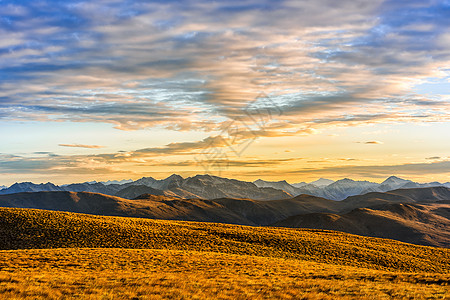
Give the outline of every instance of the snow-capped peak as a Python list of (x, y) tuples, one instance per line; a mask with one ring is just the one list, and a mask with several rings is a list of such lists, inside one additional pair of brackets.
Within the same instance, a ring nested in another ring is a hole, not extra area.
[(324, 187), (329, 185), (335, 182), (335, 181), (329, 179), (323, 178), (321, 178), (312, 182), (309, 183), (312, 184), (318, 187)]
[(380, 184), (390, 184), (390, 185), (394, 184), (396, 185), (401, 184), (405, 184), (412, 181), (408, 180), (407, 180), (394, 176), (390, 176), (384, 181)]

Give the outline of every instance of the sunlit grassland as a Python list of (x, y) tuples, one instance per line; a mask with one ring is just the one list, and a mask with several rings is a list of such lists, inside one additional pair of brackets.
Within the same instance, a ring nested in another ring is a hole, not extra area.
[(333, 299), (337, 297), (398, 298), (426, 298), (443, 299), (448, 291), (449, 274), (415, 273), (392, 272), (290, 259), (191, 251), (139, 249), (110, 249), (61, 249), (1, 251), (0, 294), (6, 298), (29, 298), (56, 299), (64, 297), (102, 299), (119, 299), (192, 298), (204, 299), (217, 298), (241, 299), (256, 298), (292, 298)]
[(257, 227), (204, 223), (96, 216), (26, 209), (0, 209), (0, 249), (18, 249), (0, 251), (0, 298), (52, 298), (77, 297), (97, 299), (131, 299), (135, 297), (142, 299), (167, 298), (231, 298), (235, 299), (260, 298), (302, 298), (333, 299), (337, 297), (380, 298), (421, 298), (444, 299), (449, 296), (450, 268), (450, 249), (445, 249), (412, 245), (385, 239), (370, 238), (330, 231)]

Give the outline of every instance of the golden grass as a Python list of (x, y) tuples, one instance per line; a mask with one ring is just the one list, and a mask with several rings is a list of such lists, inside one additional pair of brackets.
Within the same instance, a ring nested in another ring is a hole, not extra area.
[(450, 249), (445, 249), (413, 245), (385, 239), (363, 237), (339, 232), (316, 230), (281, 228), (256, 227), (207, 223), (98, 216), (29, 209), (16, 209), (0, 208), (0, 249), (63, 248), (133, 248), (164, 249), (213, 252), (271, 257), (300, 259), (378, 269), (418, 272), (450, 272)]
[(4, 299), (57, 299), (64, 298), (103, 299), (272, 299), (334, 299), (339, 298), (388, 299), (393, 297), (411, 299), (444, 299), (448, 294), (449, 274), (415, 273), (392, 272), (298, 260), (206, 252), (141, 249), (110, 249), (61, 249), (1, 251), (0, 293)]
[(0, 299), (49, 299), (72, 298), (95, 299), (159, 299), (163, 298), (190, 299), (220, 298), (225, 299), (302, 299), (368, 298), (445, 299), (449, 297), (450, 267), (450, 249), (418, 246), (385, 239), (371, 238), (330, 231), (240, 226), (222, 224), (109, 217), (26, 209), (0, 208), (0, 249), (29, 249), (25, 250), (0, 250)]

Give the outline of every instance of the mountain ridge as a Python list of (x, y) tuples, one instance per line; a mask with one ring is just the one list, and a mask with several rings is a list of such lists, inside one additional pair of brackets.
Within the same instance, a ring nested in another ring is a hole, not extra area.
[(404, 242), (441, 247), (450, 247), (450, 209), (450, 205), (442, 203), (416, 204), (390, 203), (382, 205), (366, 208), (356, 208), (345, 214), (316, 213), (293, 216), (271, 225), (277, 227), (300, 228), (308, 228), (330, 230), (335, 230), (364, 236), (388, 238)]
[[(443, 186), (450, 187), (450, 183), (444, 183), (434, 182), (421, 184), (394, 176), (389, 177), (381, 183), (375, 183), (367, 181), (357, 181), (347, 178), (336, 181), (322, 178), (310, 183), (304, 183), (290, 184), (284, 180), (280, 181), (265, 181), (261, 179), (251, 182), (208, 175), (198, 175), (185, 178), (177, 174), (173, 174), (167, 178), (158, 180), (152, 177), (144, 177), (131, 182), (129, 180), (98, 182), (75, 183), (58, 186), (52, 183), (35, 184), (30, 182), (17, 183), (0, 190), (0, 194), (9, 194), (22, 192), (55, 191), (92, 192), (115, 196), (116, 195), (127, 198), (132, 199), (138, 196), (139, 190), (143, 190), (143, 186), (154, 189), (156, 194), (161, 194), (161, 190), (165, 195), (183, 198), (190, 198), (211, 199), (223, 197), (236, 198), (249, 198), (257, 200), (285, 199), (302, 194), (308, 194), (333, 200), (341, 201), (350, 196), (365, 194), (371, 192), (385, 192), (401, 188), (420, 188), (434, 186)], [(150, 189), (143, 193), (153, 193)], [(136, 191), (132, 192), (133, 186)]]

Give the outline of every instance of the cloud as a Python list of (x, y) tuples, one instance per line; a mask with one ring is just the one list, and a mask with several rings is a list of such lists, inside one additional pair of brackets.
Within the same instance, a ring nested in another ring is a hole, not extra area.
[[(394, 164), (388, 165), (352, 165), (340, 166), (318, 167), (307, 167), (292, 169), (272, 169), (270, 172), (271, 176), (277, 177), (288, 178), (299, 177), (303, 178), (308, 177), (323, 177), (338, 178), (340, 179), (345, 177), (352, 178), (385, 178), (395, 174), (407, 178), (415, 178), (424, 182), (431, 182), (430, 177), (432, 176), (445, 178), (450, 175), (450, 161), (438, 161), (440, 162), (424, 163)], [(256, 177), (260, 176), (260, 171), (242, 171), (239, 175), (249, 177)]]
[(318, 174), (325, 174), (342, 177), (348, 176), (352, 177), (356, 176), (367, 177), (385, 177), (393, 174), (397, 174), (407, 176), (420, 176), (434, 174), (449, 174), (450, 161), (440, 161), (442, 162), (424, 163), (415, 163), (391, 165), (367, 166), (362, 165), (358, 166), (340, 166), (328, 167), (313, 169), (307, 169), (292, 171), (287, 173), (305, 174), (309, 173)]
[(383, 144), (383, 142), (379, 141), (367, 141), (362, 143), (366, 144)]
[(16, 120), (97, 122), (114, 124), (117, 129), (133, 130), (151, 127), (162, 127), (174, 130), (214, 130), (221, 126), (223, 118), (234, 117), (263, 91), (283, 107), (284, 113), (277, 119), (300, 128), (307, 122), (323, 127), (336, 121), (353, 125), (364, 121), (395, 122), (395, 118), (382, 117), (387, 110), (404, 122), (448, 120), (448, 102), (441, 97), (431, 99), (412, 93), (411, 88), (425, 78), (446, 76), (440, 66), (449, 64), (447, 2), (426, 2), (423, 6), (413, 2), (397, 4), (393, 1), (341, 1), (338, 7), (328, 0), (310, 2), (286, 1), (278, 2), (249, 0), (244, 3), (199, 1), (191, 2), (152, 2), (129, 1), (125, 6), (118, 1), (84, 2), (67, 2), (44, 1), (21, 4), (0, 4), (0, 74), (9, 74), (0, 80), (0, 118)]
[(75, 144), (59, 144), (59, 146), (66, 147), (73, 147), (80, 148), (97, 149), (103, 148), (106, 146), (95, 145), (91, 145)]

